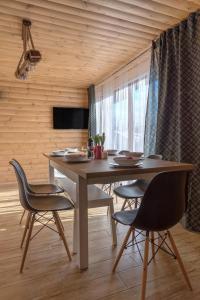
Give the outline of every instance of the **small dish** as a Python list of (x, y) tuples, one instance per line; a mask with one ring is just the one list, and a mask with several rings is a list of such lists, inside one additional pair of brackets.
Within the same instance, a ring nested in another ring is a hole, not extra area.
[(115, 168), (137, 168), (143, 165), (141, 164), (143, 163), (138, 163), (133, 165), (129, 165), (125, 164), (126, 165), (114, 163), (109, 163), (110, 167)]
[(68, 152), (64, 154), (65, 159), (69, 162), (75, 162), (86, 161), (84, 160), (88, 159), (86, 154), (84, 152), (80, 152), (68, 153)]
[(65, 150), (56, 150), (52, 151), (53, 155), (54, 153), (57, 154), (55, 153), (65, 152)]
[(113, 159), (115, 163), (121, 166), (133, 166), (137, 164), (140, 160), (139, 158), (129, 157), (131, 158), (124, 156), (122, 157), (114, 157)]
[(49, 155), (54, 156), (64, 156), (65, 152), (65, 150), (56, 150), (52, 151), (53, 152)]

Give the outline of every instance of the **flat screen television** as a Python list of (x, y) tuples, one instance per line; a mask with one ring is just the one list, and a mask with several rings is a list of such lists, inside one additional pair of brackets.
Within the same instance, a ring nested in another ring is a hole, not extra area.
[(56, 129), (88, 129), (88, 127), (89, 109), (83, 108), (75, 108), (57, 107), (53, 107), (53, 128)]

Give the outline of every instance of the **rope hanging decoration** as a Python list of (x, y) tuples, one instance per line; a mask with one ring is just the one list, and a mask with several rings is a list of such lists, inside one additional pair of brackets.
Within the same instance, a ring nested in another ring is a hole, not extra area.
[(22, 80), (26, 80), (28, 77), (28, 72), (33, 70), (38, 62), (42, 59), (41, 54), (38, 50), (35, 49), (30, 29), (31, 27), (31, 21), (29, 20), (24, 19), (22, 22), (22, 32), (23, 48), (23, 52), (17, 67), (15, 74), (16, 78)]

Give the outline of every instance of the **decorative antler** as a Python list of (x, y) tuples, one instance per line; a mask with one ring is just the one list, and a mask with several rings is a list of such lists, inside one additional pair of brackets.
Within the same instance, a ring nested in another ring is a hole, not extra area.
[(26, 80), (28, 77), (28, 72), (34, 69), (36, 65), (41, 59), (41, 55), (39, 51), (35, 49), (30, 29), (31, 27), (31, 21), (29, 20), (24, 19), (22, 22), (22, 32), (23, 48), (23, 52), (17, 67), (15, 74), (16, 78), (20, 79), (21, 80)]

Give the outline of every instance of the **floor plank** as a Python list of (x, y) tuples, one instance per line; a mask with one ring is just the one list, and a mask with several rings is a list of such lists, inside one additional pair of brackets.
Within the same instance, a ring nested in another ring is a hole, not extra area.
[[(31, 242), (23, 274), (19, 274), (19, 269), (22, 252), (19, 247), (24, 225), (19, 225), (22, 209), (19, 204), (17, 188), (13, 187), (1, 188), (0, 193), (0, 295), (0, 300), (40, 300), (53, 299), (58, 300), (71, 299), (76, 300), (97, 299), (110, 300), (139, 299), (142, 264), (137, 248), (131, 247), (126, 250), (120, 262), (115, 275), (111, 273), (112, 266), (127, 228), (118, 224), (117, 229), (119, 244), (115, 250), (111, 245), (111, 236), (107, 212), (105, 208), (89, 210), (89, 249), (90, 257), (88, 270), (80, 273), (75, 262), (75, 257), (69, 263), (66, 253), (59, 236), (49, 230), (45, 230)], [(188, 232), (179, 225), (172, 230), (193, 286), (193, 293), (188, 290), (176, 261), (164, 253), (160, 253), (149, 267), (148, 274), (147, 299), (152, 300), (160, 299), (165, 300), (192, 299), (196, 300), (200, 298), (200, 238), (199, 234)], [(72, 244), (73, 211), (60, 214), (65, 228), (65, 233), (71, 250)], [(120, 199), (115, 209), (121, 207)]]

